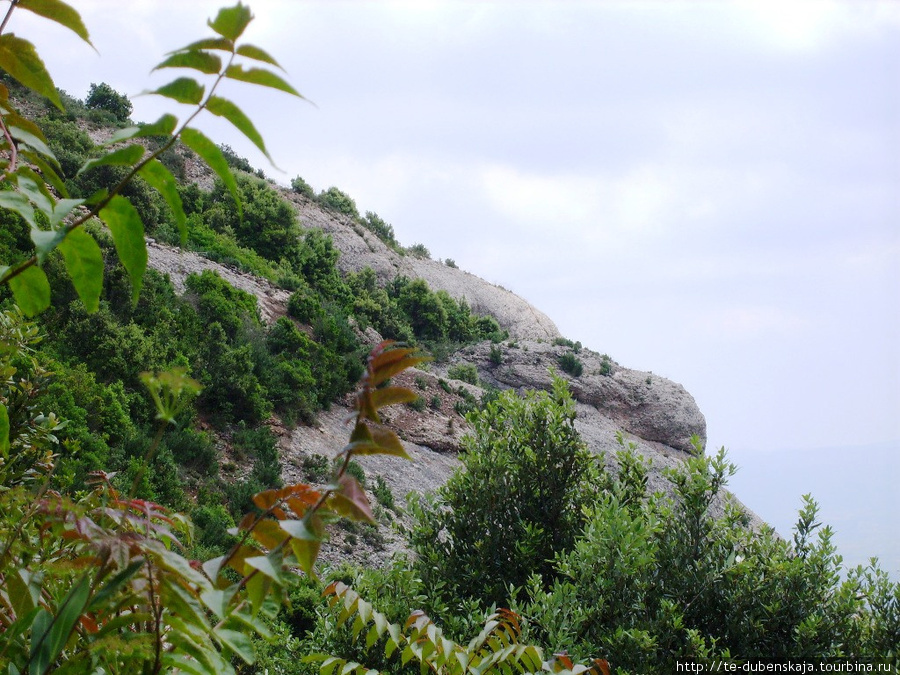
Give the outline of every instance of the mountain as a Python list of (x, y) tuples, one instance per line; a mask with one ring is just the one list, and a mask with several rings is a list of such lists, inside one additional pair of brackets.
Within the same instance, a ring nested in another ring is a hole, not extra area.
[[(432, 490), (442, 484), (456, 467), (460, 441), (468, 428), (464, 415), (468, 404), (492, 389), (549, 390), (553, 372), (567, 379), (577, 406), (577, 428), (591, 451), (603, 455), (611, 467), (622, 436), (651, 462), (650, 489), (670, 491), (662, 470), (680, 463), (706, 444), (706, 422), (693, 397), (679, 384), (650, 373), (626, 368), (602, 354), (565, 339), (548, 316), (517, 295), (447, 263), (401, 252), (360, 224), (360, 219), (325, 208), (315, 198), (282, 188), (276, 188), (295, 209), (302, 227), (319, 229), (330, 237), (339, 254), (336, 264), (345, 275), (371, 268), (382, 286), (398, 276), (425, 280), (430, 288), (465, 302), (475, 314), (493, 316), (509, 336), (496, 344), (489, 340), (464, 346), (398, 378), (400, 384), (410, 387), (429, 405), (416, 409), (404, 406), (387, 415), (386, 422), (397, 430), (413, 463), (389, 457), (367, 457), (359, 459), (367, 475), (387, 485), (401, 507), (408, 492)], [(169, 276), (178, 292), (184, 292), (186, 276), (210, 270), (256, 298), (261, 317), (269, 325), (286, 314), (290, 293), (268, 281), (194, 254), (149, 240), (149, 266)], [(348, 430), (345, 424), (352, 402), (346, 397), (328, 410), (317, 415), (315, 424), (290, 428), (274, 418), (268, 422), (278, 436), (285, 483), (304, 481), (310, 465), (332, 455), (346, 443)], [(385, 527), (369, 550), (355, 549), (368, 559), (384, 560), (403, 543), (393, 528)], [(364, 342), (373, 346), (383, 338), (371, 327), (359, 333)], [(342, 532), (333, 533), (331, 551), (341, 549)], [(192, 179), (209, 188), (206, 175), (195, 174)], [(472, 375), (461, 381), (459, 372), (477, 373), (477, 381)], [(721, 499), (735, 499), (731, 494), (723, 494), (716, 508), (721, 509)], [(762, 523), (754, 514), (748, 514), (757, 526)]]

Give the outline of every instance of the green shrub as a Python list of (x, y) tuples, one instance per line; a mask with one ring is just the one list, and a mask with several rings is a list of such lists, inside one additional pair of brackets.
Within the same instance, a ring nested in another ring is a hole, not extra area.
[(407, 403), (408, 407), (418, 412), (423, 412), (426, 407), (426, 402), (424, 398), (418, 395), (414, 400)]
[(126, 95), (116, 92), (111, 86), (106, 83), (95, 84), (91, 83), (85, 103), (85, 107), (90, 110), (100, 110), (110, 112), (116, 122), (123, 123), (128, 121), (133, 109), (131, 102)]
[(498, 345), (492, 345), (490, 349), (489, 358), (490, 362), (495, 365), (500, 365), (503, 359), (502, 350)]
[(347, 194), (343, 192), (336, 187), (332, 186), (326, 190), (320, 192), (317, 199), (320, 204), (329, 209), (351, 217), (355, 219), (359, 219), (359, 214), (354, 200)]
[(567, 352), (558, 357), (558, 362), (561, 369), (574, 377), (580, 377), (583, 372), (583, 364), (572, 352)]
[(425, 259), (430, 259), (431, 257), (430, 252), (424, 244), (418, 243), (410, 246), (405, 249), (408, 254), (418, 258)]
[(601, 362), (600, 373), (603, 376), (610, 376), (612, 373), (612, 364), (611, 360), (609, 356), (604, 353), (601, 358)]
[(477, 386), (479, 382), (478, 372), (475, 365), (466, 363), (461, 363), (450, 367), (447, 372), (450, 378), (462, 381)]
[(291, 180), (291, 188), (294, 192), (302, 195), (310, 199), (315, 199), (315, 193), (313, 189), (303, 178), (298, 175)]
[(386, 482), (381, 475), (377, 475), (375, 479), (375, 484), (373, 487), (373, 493), (378, 504), (389, 510), (394, 511), (396, 508), (394, 496), (390, 487)]
[(473, 432), (463, 439), (462, 470), (456, 472), (432, 499), (416, 501), (412, 507), (415, 523), (409, 539), (417, 555), (415, 566), (425, 585), (441, 602), (452, 603), (461, 598), (475, 598), (487, 605), (507, 603), (509, 586), (522, 586), (535, 571), (554, 578), (553, 557), (572, 546), (582, 526), (581, 508), (590, 502), (590, 493), (584, 489), (593, 462), (574, 426), (575, 409), (564, 380), (554, 378), (552, 393), (529, 392), (524, 398), (513, 392), (504, 392), (481, 412), (469, 417)]

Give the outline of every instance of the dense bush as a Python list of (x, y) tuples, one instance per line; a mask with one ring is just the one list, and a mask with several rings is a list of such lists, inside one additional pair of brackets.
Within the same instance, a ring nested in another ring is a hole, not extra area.
[(525, 397), (507, 391), (470, 418), (472, 433), (464, 438), (462, 460), (465, 470), (455, 473), (432, 499), (416, 502), (413, 508), (415, 522), (410, 541), (417, 555), (415, 566), (431, 595), (448, 605), (460, 598), (473, 598), (487, 605), (507, 603), (509, 586), (522, 586), (535, 571), (544, 574), (548, 584), (555, 575), (552, 561), (555, 554), (569, 549), (582, 529), (582, 508), (590, 504), (589, 480), (593, 461), (575, 429), (574, 404), (563, 381), (556, 377), (551, 393), (529, 392)]
[(121, 123), (127, 123), (134, 108), (126, 95), (118, 93), (108, 83), (91, 83), (87, 97), (84, 104), (86, 108), (93, 110), (102, 110), (110, 113), (115, 121)]
[(320, 192), (317, 198), (318, 202), (325, 207), (332, 210), (355, 219), (359, 219), (359, 214), (354, 200), (347, 194), (336, 187), (332, 186), (326, 190)]
[(561, 369), (574, 377), (580, 377), (583, 372), (583, 364), (572, 352), (567, 352), (558, 357), (558, 363)]

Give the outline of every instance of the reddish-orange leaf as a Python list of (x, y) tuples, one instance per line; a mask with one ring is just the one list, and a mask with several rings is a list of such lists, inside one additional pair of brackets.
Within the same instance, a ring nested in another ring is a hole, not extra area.
[(346, 474), (339, 478), (340, 491), (333, 494), (329, 500), (329, 506), (338, 513), (353, 520), (363, 520), (374, 523), (374, 517), (367, 496), (355, 478)]
[[(391, 361), (373, 370), (370, 381), (372, 386), (376, 386), (389, 379), (395, 375), (407, 369), (430, 359), (424, 356), (405, 356)], [(389, 354), (400, 351), (407, 352), (412, 352), (416, 350), (402, 349), (404, 350), (395, 350)]]
[(253, 525), (256, 520), (256, 516), (251, 513), (246, 513), (242, 518), (238, 526), (238, 530), (244, 531), (249, 530)]
[(594, 665), (592, 669), (595, 668), (603, 675), (611, 675), (610, 667), (607, 660), (603, 659), (595, 659), (593, 662)]
[(394, 404), (411, 402), (417, 399), (418, 395), (410, 389), (404, 387), (391, 386), (374, 390), (371, 395), (372, 400), (372, 404), (376, 409)]
[(267, 519), (258, 522), (251, 532), (253, 539), (268, 549), (274, 549), (286, 539), (287, 535), (275, 520)]
[(252, 499), (255, 505), (261, 510), (265, 511), (272, 507), (281, 497), (278, 490), (268, 490), (255, 494)]

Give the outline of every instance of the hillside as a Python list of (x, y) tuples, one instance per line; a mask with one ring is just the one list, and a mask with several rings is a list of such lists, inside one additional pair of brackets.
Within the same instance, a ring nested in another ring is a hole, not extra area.
[[(508, 333), (508, 339), (495, 344), (489, 339), (446, 354), (423, 370), (415, 369), (401, 378), (400, 383), (417, 390), (425, 401), (441, 401), (417, 411), (407, 407), (385, 417), (399, 432), (406, 448), (415, 461), (411, 463), (384, 456), (359, 459), (369, 477), (381, 476), (403, 507), (408, 492), (424, 492), (438, 488), (459, 465), (455, 458), (468, 426), (458, 407), (466, 401), (457, 391), (461, 389), (480, 399), (488, 389), (549, 390), (553, 371), (566, 378), (577, 404), (577, 429), (592, 452), (604, 456), (609, 467), (614, 467), (620, 432), (651, 464), (650, 489), (671, 493), (671, 486), (661, 470), (674, 467), (693, 454), (692, 437), (706, 447), (706, 422), (694, 399), (681, 385), (651, 373), (629, 369), (599, 353), (566, 340), (548, 316), (513, 293), (465, 271), (428, 258), (401, 254), (359, 223), (359, 219), (332, 211), (310, 197), (272, 185), (295, 208), (301, 227), (319, 229), (329, 236), (340, 254), (335, 263), (342, 273), (357, 273), (366, 268), (374, 270), (381, 285), (398, 276), (425, 280), (432, 289), (445, 291), (455, 298), (466, 302), (475, 313), (493, 316)], [(184, 292), (186, 276), (210, 270), (255, 298), (262, 318), (270, 324), (286, 314), (290, 293), (270, 282), (198, 255), (150, 240), (150, 266), (169, 276), (178, 292)], [(288, 428), (273, 419), (270, 424), (278, 436), (285, 484), (303, 480), (311, 457), (331, 457), (346, 441), (349, 401), (341, 400), (329, 411), (318, 414), (315, 424)], [(385, 561), (403, 543), (390, 526), (381, 528), (386, 541), (355, 556)], [(479, 384), (454, 379), (451, 372), (458, 366), (475, 366)], [(564, 372), (559, 363), (567, 354), (583, 365), (579, 376)], [(370, 327), (363, 335), (366, 343), (374, 347), (383, 337)], [(200, 172), (192, 177), (199, 184), (210, 184), (211, 178)], [(337, 531), (332, 549), (341, 549), (341, 532)], [(758, 528), (762, 521), (747, 512)], [(724, 492), (722, 498), (735, 500), (734, 496)]]

